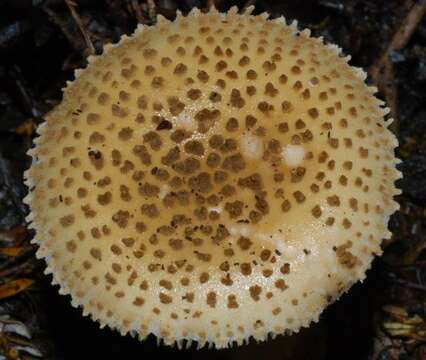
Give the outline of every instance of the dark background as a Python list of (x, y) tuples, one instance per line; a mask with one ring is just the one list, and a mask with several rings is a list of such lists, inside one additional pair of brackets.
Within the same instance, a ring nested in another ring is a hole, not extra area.
[(404, 194), (397, 197), (402, 209), (391, 218), (390, 226), (395, 236), (384, 244), (385, 255), (375, 261), (364, 283), (355, 285), (349, 292), (322, 314), (320, 322), (290, 337), (279, 337), (264, 343), (225, 350), (179, 350), (163, 346), (157, 347), (155, 338), (140, 342), (107, 329), (101, 330), (90, 319), (82, 317), (79, 309), (72, 308), (67, 297), (57, 295), (57, 288), (50, 285), (51, 278), (43, 275), (44, 263), (34, 259), (34, 248), (29, 242), (33, 234), (26, 228), (24, 218), (27, 211), (21, 200), (27, 191), (22, 182), (22, 171), (30, 165), (25, 153), (31, 145), (35, 127), (43, 120), (43, 115), (59, 102), (66, 81), (72, 79), (74, 69), (85, 66), (87, 55), (101, 52), (103, 44), (117, 41), (122, 33), (131, 34), (137, 23), (153, 24), (157, 13), (172, 19), (178, 7), (184, 13), (196, 6), (205, 10), (212, 3), (225, 12), (231, 5), (246, 6), (246, 1), (156, 0), (74, 0), (76, 6), (69, 0), (0, 0), (0, 359), (32, 359), (32, 355), (47, 359), (149, 359), (162, 356), (178, 359), (364, 359), (381, 360), (426, 359), (425, 295), (426, 291), (426, 220), (426, 19), (422, 16), (426, 8), (425, 0), (360, 0), (248, 1), (256, 6), (256, 13), (267, 11), (274, 17), (283, 15), (289, 20), (298, 19), (300, 28), (309, 27), (315, 36), (323, 36), (326, 41), (338, 44), (352, 59), (351, 64), (362, 67), (370, 73), (368, 81), (379, 86), (381, 96), (392, 108), (393, 128), (400, 142), (397, 154), (404, 161), (400, 166), (405, 178), (398, 183)]

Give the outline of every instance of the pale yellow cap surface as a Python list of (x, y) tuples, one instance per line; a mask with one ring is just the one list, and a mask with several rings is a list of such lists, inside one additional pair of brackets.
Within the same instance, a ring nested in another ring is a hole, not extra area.
[(32, 149), (33, 163), (25, 176), (30, 192), (26, 199), (32, 210), (28, 218), (36, 232), (35, 243), (39, 244), (38, 256), (44, 258), (62, 294), (71, 294), (73, 306), (82, 306), (84, 314), (123, 333), (131, 332), (143, 338), (151, 332), (168, 344), (190, 341), (222, 347), (254, 337), (261, 341), (271, 334), (296, 331), (316, 320), (323, 309), (358, 280), (362, 280), (374, 256), (381, 253), (380, 241), (391, 236), (386, 226), (390, 215), (398, 208), (392, 197), (399, 193), (393, 182), (400, 177), (394, 152), (397, 141), (387, 128), (381, 102), (373, 96), (374, 89), (365, 86), (363, 72), (349, 66), (337, 47), (324, 45), (320, 39), (310, 38), (309, 31), (298, 32), (294, 24), (288, 27), (283, 19), (267, 20), (267, 16), (239, 15), (234, 8), (228, 14), (194, 12), (171, 23), (162, 18), (154, 28), (139, 27), (132, 37), (124, 37), (118, 45), (108, 46), (103, 55), (90, 59), (88, 68), (75, 74), (77, 79), (66, 87), (63, 102), (48, 114)]

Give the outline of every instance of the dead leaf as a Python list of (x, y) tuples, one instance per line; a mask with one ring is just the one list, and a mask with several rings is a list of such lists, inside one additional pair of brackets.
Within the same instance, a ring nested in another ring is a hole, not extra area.
[(12, 245), (17, 246), (21, 244), (27, 235), (27, 230), (24, 226), (20, 225), (17, 226), (9, 230), (1, 230), (0, 233), (0, 243), (7, 243), (8, 245)]
[(15, 257), (20, 254), (23, 249), (23, 247), (7, 247), (5, 248), (0, 248), (0, 254), (2, 254), (11, 257)]
[(17, 294), (18, 293), (23, 291), (34, 283), (34, 280), (24, 278), (16, 280), (14, 280), (9, 282), (2, 285), (0, 285), (0, 299), (3, 299)]
[(37, 124), (31, 119), (26, 121), (17, 127), (15, 130), (18, 135), (29, 136), (31, 136), (35, 131), (37, 127)]

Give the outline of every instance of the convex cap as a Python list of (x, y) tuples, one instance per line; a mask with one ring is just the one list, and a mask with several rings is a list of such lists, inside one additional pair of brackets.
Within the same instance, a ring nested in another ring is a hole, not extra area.
[(321, 39), (311, 38), (309, 30), (298, 31), (295, 24), (287, 25), (283, 19), (268, 20), (268, 15), (237, 14), (235, 7), (227, 13), (192, 11), (186, 18), (179, 14), (173, 23), (161, 18), (155, 27), (139, 27), (131, 37), (124, 36), (118, 44), (106, 46), (103, 56), (90, 57), (87, 69), (76, 72), (76, 80), (66, 86), (62, 103), (49, 113), (30, 152), (34, 160), (25, 177), (30, 191), (25, 200), (32, 210), (28, 218), (36, 232), (37, 255), (47, 261), (47, 273), (51, 273), (62, 294), (71, 294), (73, 306), (82, 306), (84, 314), (123, 333), (137, 334), (142, 340), (151, 332), (166, 343), (182, 345), (183, 340), (225, 347), (251, 338), (265, 340), (268, 335), (296, 331), (318, 319), (320, 312), (358, 280), (362, 280), (375, 255), (381, 254), (380, 241), (390, 236), (387, 226), (389, 216), (399, 207), (392, 197), (399, 193), (393, 182), (400, 177), (394, 152), (397, 142), (384, 118), (388, 111), (374, 95), (375, 89), (364, 85), (365, 73), (349, 65), (336, 46), (324, 45)]

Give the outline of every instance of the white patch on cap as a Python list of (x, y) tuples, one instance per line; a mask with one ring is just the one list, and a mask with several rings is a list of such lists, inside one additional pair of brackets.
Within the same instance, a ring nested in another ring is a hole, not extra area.
[(193, 112), (190, 110), (184, 109), (176, 118), (176, 124), (178, 127), (181, 126), (188, 130), (195, 130), (197, 126), (195, 121)]
[(230, 227), (230, 232), (231, 236), (236, 237), (242, 236), (246, 237), (250, 236), (251, 231), (247, 225), (234, 225)]
[(283, 147), (282, 150), (281, 154), (284, 161), (287, 165), (291, 167), (300, 165), (303, 161), (305, 156), (305, 150), (303, 146), (301, 145), (294, 145), (290, 144)]
[(217, 205), (219, 206), (210, 207), (209, 206), (208, 211), (214, 211), (220, 214), (220, 212), (221, 214), (223, 210), (223, 206), (221, 205)]
[(252, 160), (261, 159), (263, 152), (263, 143), (261, 139), (259, 137), (248, 134), (247, 135), (243, 135), (240, 139), (240, 144), (241, 150), (244, 156), (247, 158)]
[(160, 188), (159, 197), (162, 201), (163, 200), (169, 191), (170, 189), (169, 185), (167, 185), (163, 184)]
[(277, 231), (269, 233), (256, 233), (254, 237), (264, 243), (269, 243), (273, 246), (278, 250), (283, 253), (286, 249), (285, 239), (283, 234)]

